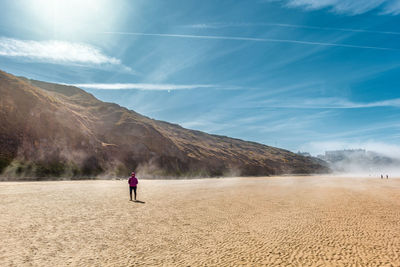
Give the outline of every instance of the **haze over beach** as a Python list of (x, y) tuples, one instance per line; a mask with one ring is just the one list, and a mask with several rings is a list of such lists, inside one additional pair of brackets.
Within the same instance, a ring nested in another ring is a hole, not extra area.
[(398, 0), (328, 1), (306, 0), (197, 1), (155, 0), (5, 0), (0, 2), (0, 214), (0, 239), (0, 266), (239, 266), (400, 266), (399, 210), (400, 206), (400, 119), (400, 72), (400, 7)]

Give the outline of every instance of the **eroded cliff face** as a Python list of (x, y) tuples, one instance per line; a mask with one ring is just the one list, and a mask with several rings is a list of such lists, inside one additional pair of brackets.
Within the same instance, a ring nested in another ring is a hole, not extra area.
[(318, 173), (328, 171), (323, 161), (298, 155), (285, 150), (222, 136), (211, 135), (203, 132), (185, 129), (177, 125), (151, 119), (115, 104), (102, 102), (79, 88), (19, 78), (0, 71), (0, 172), (9, 179), (25, 177), (91, 177), (99, 175), (110, 176), (126, 176), (130, 170), (135, 169), (148, 177), (184, 177), (236, 175), (270, 175), (296, 173)]

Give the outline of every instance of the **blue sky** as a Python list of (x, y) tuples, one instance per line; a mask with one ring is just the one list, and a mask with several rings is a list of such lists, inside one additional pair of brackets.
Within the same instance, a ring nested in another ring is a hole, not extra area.
[(396, 0), (288, 0), (240, 1), (90, 0), (6, 0), (0, 2), (0, 68), (13, 74), (46, 81), (77, 85), (104, 101), (114, 102), (152, 118), (177, 123), (187, 128), (254, 141), (295, 151), (301, 150), (317, 154), (329, 149), (356, 148), (360, 147), (390, 154), (400, 154), (400, 45), (400, 2)]

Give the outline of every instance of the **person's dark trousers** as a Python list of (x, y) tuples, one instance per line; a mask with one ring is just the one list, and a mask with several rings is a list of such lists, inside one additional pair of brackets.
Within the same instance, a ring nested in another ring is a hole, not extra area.
[(136, 193), (137, 187), (135, 186), (130, 186), (130, 200), (132, 200), (132, 189), (134, 192), (134, 200), (136, 200)]

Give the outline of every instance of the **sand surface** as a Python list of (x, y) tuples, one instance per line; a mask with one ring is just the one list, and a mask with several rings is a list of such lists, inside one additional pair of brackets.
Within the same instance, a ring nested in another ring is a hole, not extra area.
[(400, 179), (308, 177), (272, 177), (268, 178), (247, 178), (159, 181), (141, 180), (137, 198), (146, 203), (129, 202), (127, 181), (84, 181), (0, 183), (0, 266), (135, 266), (139, 265), (202, 266), (258, 265), (307, 266), (400, 266)]

